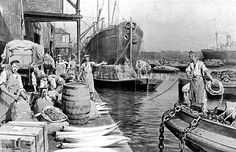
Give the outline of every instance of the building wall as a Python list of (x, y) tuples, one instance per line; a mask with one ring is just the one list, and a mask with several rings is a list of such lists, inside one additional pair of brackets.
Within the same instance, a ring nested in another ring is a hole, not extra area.
[(23, 10), (22, 9), (21, 0), (0, 0), (0, 53), (1, 55), (6, 43), (11, 40), (16, 39), (23, 39), (22, 13)]
[(54, 39), (54, 29), (53, 25), (48, 22), (43, 22), (45, 23), (40, 23), (42, 28), (42, 30), (40, 32), (41, 38), (40, 43), (45, 46), (43, 47), (46, 48), (50, 50), (52, 49), (52, 46), (50, 46), (50, 43), (53, 43)]
[(55, 29), (53, 25), (49, 22), (41, 22), (35, 23), (27, 21), (26, 20), (25, 29), (26, 33), (25, 38), (26, 39), (39, 44), (43, 45), (45, 49), (50, 51), (50, 52), (54, 50), (54, 35)]
[(23, 0), (24, 8), (25, 11), (42, 12), (60, 13), (63, 13), (63, 0)]

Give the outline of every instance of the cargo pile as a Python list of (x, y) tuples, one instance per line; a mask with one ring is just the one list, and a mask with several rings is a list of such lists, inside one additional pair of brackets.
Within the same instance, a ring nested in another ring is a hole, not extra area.
[(104, 79), (119, 80), (128, 79), (132, 79), (136, 78), (136, 74), (134, 69), (133, 68), (121, 65), (103, 65), (99, 67), (95, 70), (94, 77), (94, 78), (99, 79)]
[(28, 68), (29, 65), (38, 64), (43, 64), (44, 50), (44, 46), (42, 45), (37, 44), (27, 40), (14, 40), (7, 43), (3, 53), (1, 56), (2, 60), (2, 62), (8, 64), (9, 61), (16, 60), (16, 59), (21, 61), (20, 65), (21, 63), (22, 68)]
[(213, 71), (211, 72), (212, 76), (224, 83), (236, 83), (236, 71), (228, 70), (224, 70), (220, 71)]

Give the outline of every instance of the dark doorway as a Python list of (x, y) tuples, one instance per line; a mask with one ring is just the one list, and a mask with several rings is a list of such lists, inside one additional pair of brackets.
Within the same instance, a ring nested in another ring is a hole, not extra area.
[(34, 33), (34, 42), (38, 44), (40, 44), (40, 35), (36, 33)]

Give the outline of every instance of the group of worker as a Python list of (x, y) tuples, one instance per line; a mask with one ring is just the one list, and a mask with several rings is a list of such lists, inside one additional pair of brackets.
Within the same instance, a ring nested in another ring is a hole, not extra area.
[(147, 77), (148, 73), (151, 69), (151, 67), (149, 63), (147, 62), (149, 61), (146, 61), (140, 58), (140, 60), (139, 58), (136, 62), (137, 77), (138, 78), (140, 79), (144, 73), (145, 77), (146, 75)]
[[(25, 92), (22, 82), (21, 77), (17, 72), (20, 66), (20, 61), (16, 60), (10, 61), (10, 68), (4, 69), (0, 76), (1, 102), (3, 106), (1, 106), (1, 113), (4, 113), (5, 120), (10, 120), (7, 116), (10, 111), (10, 107), (16, 102), (23, 101), (27, 101), (26, 90)], [(214, 84), (214, 80), (208, 71), (208, 70), (202, 61), (198, 60), (196, 52), (189, 51), (190, 64), (186, 69), (187, 78), (191, 79), (190, 88), (191, 99), (191, 103), (196, 102), (202, 104), (201, 108), (203, 113), (207, 113), (207, 102), (204, 76), (206, 75)], [(32, 84), (34, 87), (34, 92), (42, 92), (42, 90), (55, 91), (59, 94), (62, 92), (62, 88), (65, 81), (65, 77), (61, 74), (66, 71), (61, 71), (62, 73), (56, 71), (56, 75), (49, 75), (45, 74), (43, 70), (41, 70), (36, 66), (34, 65), (32, 75), (31, 73), (32, 79)], [(81, 64), (80, 69), (80, 73), (77, 78), (84, 82), (88, 84), (89, 88), (90, 94), (92, 100), (95, 92), (94, 87), (93, 76), (92, 72), (93, 66), (98, 66), (108, 64), (106, 62), (97, 63), (90, 61), (90, 55), (85, 55)], [(71, 75), (75, 75), (76, 62), (74, 58), (69, 64), (67, 69)], [(136, 64), (136, 68), (138, 69), (138, 73), (140, 73), (144, 65), (147, 69), (147, 64), (143, 64), (142, 60), (138, 60)], [(60, 65), (64, 65), (60, 56), (56, 66)], [(131, 64), (126, 61), (126, 64)]]

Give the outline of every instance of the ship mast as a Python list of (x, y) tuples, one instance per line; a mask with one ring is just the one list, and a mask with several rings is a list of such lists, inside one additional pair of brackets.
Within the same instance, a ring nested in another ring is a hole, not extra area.
[(133, 25), (132, 20), (132, 16), (130, 19), (130, 65), (132, 68), (132, 54), (133, 46), (133, 42), (132, 39), (133, 41), (132, 27), (132, 23)]
[(110, 0), (108, 0), (108, 26), (110, 26)]
[(112, 26), (113, 24), (114, 16), (116, 7), (117, 1), (115, 1), (112, 15), (111, 24)]
[(215, 33), (216, 37), (216, 48), (218, 48), (218, 33), (217, 32)]
[(216, 48), (219, 48), (218, 43), (218, 33), (216, 27), (216, 21), (214, 17), (213, 22), (214, 20), (215, 31), (216, 41), (215, 39), (216, 44)]

